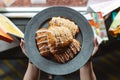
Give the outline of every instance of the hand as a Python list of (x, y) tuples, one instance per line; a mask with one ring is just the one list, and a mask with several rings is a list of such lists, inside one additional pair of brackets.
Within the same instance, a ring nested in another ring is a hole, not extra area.
[(98, 50), (98, 46), (99, 48), (97, 38), (95, 36), (94, 41), (94, 48), (92, 54), (90, 58), (84, 66), (90, 63), (91, 62), (92, 62), (93, 57), (96, 53)]
[[(23, 80), (38, 80), (40, 77), (40, 72), (38, 68), (33, 64), (30, 62), (28, 63), (28, 67), (24, 76)], [(23, 39), (21, 39), (21, 41), (20, 46), (24, 54), (27, 56), (27, 53), (26, 53), (24, 45), (25, 43)]]
[(20, 47), (21, 47), (23, 53), (27, 56), (27, 53), (26, 53), (24, 45), (25, 43), (23, 39), (21, 39)]
[(93, 51), (92, 56), (94, 56), (98, 49), (98, 43), (97, 38), (94, 38), (94, 47)]
[[(96, 77), (94, 72), (93, 69), (92, 61), (90, 59), (82, 68), (81, 66), (80, 73), (80, 79), (83, 80), (96, 80)], [(94, 49), (92, 55), (92, 56), (95, 55), (96, 51), (97, 53), (98, 47), (98, 43), (97, 38), (94, 38)]]
[(94, 48), (92, 54), (90, 58), (86, 64), (92, 61), (93, 56), (95, 55), (98, 49), (98, 42), (96, 36), (94, 39)]

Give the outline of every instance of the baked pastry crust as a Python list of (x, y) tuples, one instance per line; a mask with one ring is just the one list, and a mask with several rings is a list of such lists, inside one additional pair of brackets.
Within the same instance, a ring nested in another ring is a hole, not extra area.
[(50, 20), (49, 25), (50, 23), (50, 27), (53, 26), (55, 27), (56, 26), (60, 27), (63, 26), (69, 29), (71, 32), (74, 38), (75, 36), (79, 31), (79, 29), (77, 25), (72, 21), (71, 21), (68, 19), (63, 18), (59, 17), (54, 17)]
[[(80, 50), (81, 48), (79, 41), (78, 41), (75, 39), (73, 39), (73, 42), (68, 46), (63, 49), (60, 49), (55, 55), (54, 53), (54, 58), (55, 58), (57, 62), (62, 63), (63, 63), (67, 62), (75, 57)], [(62, 51), (61, 52), (61, 50), (62, 50)]]
[(75, 35), (77, 34), (79, 30), (77, 25), (75, 25), (75, 23), (67, 19), (62, 18), (58, 17), (55, 17), (55, 22), (53, 18), (51, 19), (49, 23), (51, 24), (47, 27), (49, 28), (42, 28), (36, 31), (36, 40), (37, 46), (41, 55), (46, 58), (49, 59), (54, 60), (54, 61), (59, 63), (63, 63), (67, 62), (75, 57), (80, 50), (81, 49), (81, 45), (80, 42), (75, 39)]

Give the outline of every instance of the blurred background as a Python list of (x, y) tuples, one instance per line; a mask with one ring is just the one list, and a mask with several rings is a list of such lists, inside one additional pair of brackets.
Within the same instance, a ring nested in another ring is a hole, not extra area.
[[(87, 15), (85, 14), (90, 6), (90, 5), (94, 5), (98, 6), (95, 4), (103, 3), (103, 4), (110, 1), (114, 1), (112, 3), (116, 5), (116, 2), (114, 2), (118, 0), (0, 0), (0, 14), (1, 14), (5, 16), (13, 22), (23, 33), (25, 32), (25, 28), (30, 19), (36, 14), (47, 7), (54, 6), (67, 6), (72, 8), (76, 10), (85, 16)], [(116, 35), (118, 35), (117, 37), (113, 37), (109, 32), (109, 29), (113, 21), (114, 21), (113, 16), (113, 12), (119, 12), (120, 9), (118, 5), (104, 16), (102, 16), (102, 20), (104, 21), (104, 28), (102, 28), (102, 30), (104, 29), (106, 34), (107, 40), (106, 38), (101, 40), (97, 54), (94, 56), (93, 61), (94, 70), (97, 77), (97, 80), (119, 80), (120, 78), (120, 63), (119, 65), (120, 59), (120, 42), (119, 33)], [(27, 67), (28, 59), (22, 52), (20, 46), (19, 47), (20, 42), (20, 38), (12, 35), (9, 35), (15, 40), (11, 43), (10, 43), (0, 40), (0, 80), (22, 80)], [(66, 80), (79, 80), (79, 73), (76, 71), (75, 73), (67, 74), (69, 75), (64, 75), (65, 79)], [(41, 80), (47, 80), (46, 77), (47, 73), (43, 72), (42, 71), (42, 75)], [(85, 17), (88, 21), (92, 18), (91, 17), (89, 14), (89, 17)], [(104, 8), (105, 11), (110, 11), (104, 7), (99, 7), (99, 9)]]

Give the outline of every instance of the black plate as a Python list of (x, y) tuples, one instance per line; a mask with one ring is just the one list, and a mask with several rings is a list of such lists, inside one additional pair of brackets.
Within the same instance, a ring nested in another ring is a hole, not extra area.
[[(25, 32), (25, 48), (28, 55), (28, 57), (33, 63), (34, 64), (41, 70), (47, 73), (58, 75), (63, 75), (71, 73), (79, 69), (87, 62), (90, 57), (93, 50), (93, 39), (94, 37), (92, 29), (87, 20), (78, 12), (70, 8), (66, 7), (62, 7), (58, 6), (59, 7), (55, 6), (57, 7), (51, 7), (44, 10), (40, 12), (31, 19), (27, 25)], [(39, 28), (48, 26), (48, 22), (52, 17), (56, 17), (54, 16), (59, 16), (67, 18), (75, 22), (79, 27), (81, 31), (82, 32), (78, 34), (76, 38), (80, 41), (82, 45), (82, 49), (81, 50), (75, 58), (74, 58), (68, 62), (64, 64), (60, 64), (46, 59), (40, 55), (36, 45), (35, 37), (35, 33)]]

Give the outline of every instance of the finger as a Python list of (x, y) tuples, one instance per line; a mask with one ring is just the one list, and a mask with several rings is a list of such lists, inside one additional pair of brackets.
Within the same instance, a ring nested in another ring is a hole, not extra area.
[(21, 39), (20, 47), (21, 47), (23, 53), (27, 56), (27, 53), (26, 53), (24, 45), (25, 43), (23, 39)]
[(94, 47), (98, 47), (98, 43), (97, 38), (94, 38)]
[(92, 56), (95, 55), (96, 51), (97, 53), (98, 47), (98, 43), (97, 38), (94, 38), (94, 47), (93, 51)]
[(24, 47), (24, 41), (25, 40), (21, 39), (21, 43), (20, 44), (21, 48)]
[(52, 80), (53, 78), (53, 76), (49, 74), (48, 76), (48, 80)]

